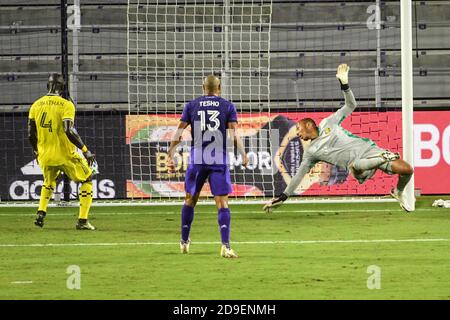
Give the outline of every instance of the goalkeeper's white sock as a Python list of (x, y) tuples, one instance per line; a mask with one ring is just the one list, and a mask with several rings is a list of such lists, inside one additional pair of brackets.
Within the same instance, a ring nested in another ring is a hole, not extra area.
[(397, 185), (397, 189), (400, 193), (403, 192), (406, 186), (410, 180), (412, 176), (412, 174), (400, 174), (399, 177)]

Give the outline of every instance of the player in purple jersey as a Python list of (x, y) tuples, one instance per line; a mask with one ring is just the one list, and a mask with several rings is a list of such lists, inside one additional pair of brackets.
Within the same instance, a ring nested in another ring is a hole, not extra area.
[(220, 229), (222, 243), (221, 250), (221, 256), (227, 258), (238, 258), (237, 254), (230, 248), (230, 210), (228, 206), (228, 195), (232, 190), (227, 152), (227, 136), (236, 145), (242, 157), (244, 167), (249, 163), (242, 141), (237, 134), (237, 114), (235, 106), (230, 102), (220, 97), (220, 81), (215, 75), (210, 75), (204, 78), (203, 85), (204, 95), (186, 104), (176, 132), (171, 142), (168, 153), (168, 167), (171, 173), (175, 167), (173, 156), (177, 146), (181, 141), (183, 130), (190, 125), (192, 139), (190, 160), (185, 179), (185, 202), (182, 209), (182, 219), (180, 249), (182, 253), (188, 253), (190, 242), (189, 234), (194, 215), (194, 209), (204, 183), (208, 181), (218, 209), (218, 221)]

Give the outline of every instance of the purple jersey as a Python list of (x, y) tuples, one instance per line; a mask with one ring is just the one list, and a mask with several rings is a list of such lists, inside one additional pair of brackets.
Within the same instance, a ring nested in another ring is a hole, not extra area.
[(227, 124), (230, 122), (237, 122), (237, 115), (236, 108), (232, 103), (227, 100), (217, 96), (202, 96), (186, 104), (182, 114), (181, 121), (191, 124), (191, 133), (192, 139), (190, 160), (190, 164), (225, 165), (228, 163), (227, 150)]

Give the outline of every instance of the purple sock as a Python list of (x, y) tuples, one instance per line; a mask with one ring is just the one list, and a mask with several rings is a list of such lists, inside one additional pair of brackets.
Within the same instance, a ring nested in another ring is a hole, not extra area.
[(194, 216), (194, 208), (186, 205), (183, 205), (182, 209), (181, 222), (182, 226), (181, 227), (182, 240), (185, 241), (189, 240), (189, 235), (191, 226)]
[(230, 213), (230, 209), (228, 208), (222, 208), (218, 210), (218, 221), (220, 229), (222, 244), (229, 245), (230, 237), (230, 219), (231, 221)]

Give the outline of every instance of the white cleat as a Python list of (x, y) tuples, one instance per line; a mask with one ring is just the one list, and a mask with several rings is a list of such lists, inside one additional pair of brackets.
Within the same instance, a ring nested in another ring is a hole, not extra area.
[(398, 153), (393, 153), (388, 151), (384, 151), (386, 152), (381, 153), (381, 157), (383, 158), (387, 161), (394, 161), (400, 159), (400, 154)]
[(413, 211), (408, 205), (405, 200), (403, 196), (403, 193), (398, 191), (397, 188), (395, 188), (391, 190), (390, 195), (394, 198), (399, 202), (401, 208), (407, 212), (409, 212)]
[(236, 252), (234, 252), (234, 250), (229, 247), (225, 246), (227, 245), (222, 245), (221, 250), (221, 256), (225, 258), (238, 258), (238, 256)]
[(181, 240), (180, 243), (180, 252), (183, 254), (188, 254), (189, 252), (189, 248), (191, 241), (189, 238), (188, 241), (185, 241)]

